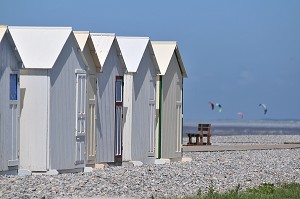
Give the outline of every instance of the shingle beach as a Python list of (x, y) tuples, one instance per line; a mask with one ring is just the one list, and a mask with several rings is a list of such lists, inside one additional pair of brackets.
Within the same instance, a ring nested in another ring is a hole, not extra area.
[[(222, 192), (234, 188), (238, 185), (243, 189), (257, 186), (263, 183), (269, 183), (278, 184), (288, 182), (295, 182), (300, 183), (300, 149), (277, 149), (275, 150), (260, 150), (238, 151), (212, 152), (186, 152), (182, 154), (185, 157), (193, 158), (191, 162), (171, 162), (171, 164), (157, 165), (127, 166), (110, 166), (104, 169), (94, 170), (88, 173), (62, 174), (50, 176), (46, 175), (16, 176), (0, 176), (0, 198), (86, 198), (91, 197), (95, 198), (110, 197), (137, 198), (148, 198), (152, 196), (156, 198), (165, 197), (183, 197), (197, 194), (197, 191), (206, 192), (210, 186), (215, 190)], [(274, 135), (260, 136), (257, 135), (253, 136), (212, 136), (211, 141), (213, 145), (256, 144), (278, 144), (288, 142), (300, 142), (300, 136), (296, 135)]]

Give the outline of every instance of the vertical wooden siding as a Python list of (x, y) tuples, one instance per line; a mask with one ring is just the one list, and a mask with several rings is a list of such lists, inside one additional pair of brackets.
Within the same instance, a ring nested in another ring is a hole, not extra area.
[[(9, 95), (10, 75), (12, 71), (18, 70), (18, 62), (6, 36), (4, 36), (0, 42), (0, 171), (4, 171), (8, 170), (8, 161), (12, 155), (11, 145), (12, 141), (12, 135), (11, 137), (12, 127), (12, 113), (9, 107)], [(18, 110), (19, 113), (19, 107)]]
[(180, 69), (178, 63), (176, 59), (175, 53), (173, 53), (170, 63), (165, 75), (162, 78), (162, 97), (161, 118), (162, 116), (161, 122), (162, 127), (161, 134), (162, 141), (161, 152), (162, 158), (181, 158), (181, 151), (178, 151), (178, 140), (181, 140), (181, 136), (178, 135), (177, 132), (179, 129), (179, 134), (182, 134), (182, 130), (178, 128), (178, 122), (177, 118), (178, 114), (176, 108), (176, 103), (178, 100), (178, 98), (182, 98), (182, 85), (178, 85), (179, 82), (181, 82), (182, 77)]
[[(155, 67), (152, 60), (150, 52), (148, 46), (145, 51), (142, 59), (138, 69), (133, 78), (133, 91), (132, 114), (132, 142), (131, 146), (132, 154), (132, 160), (136, 160), (145, 162), (154, 161), (154, 157), (148, 157), (148, 152), (150, 145), (150, 108), (149, 104), (150, 96), (150, 92), (155, 92), (155, 88), (156, 74)], [(153, 91), (150, 91), (150, 84), (154, 84), (153, 87)], [(155, 116), (151, 119), (155, 120)]]
[[(75, 145), (76, 107), (76, 79), (75, 70), (77, 69), (86, 70), (85, 65), (77, 49), (74, 36), (71, 34), (64, 46), (54, 66), (51, 70), (50, 79), (50, 155), (50, 169), (62, 170), (75, 168)], [(79, 167), (83, 167), (85, 165), (78, 165)]]
[(99, 88), (97, 92), (98, 104), (96, 105), (100, 108), (97, 109), (97, 130), (96, 134), (97, 142), (96, 163), (105, 162), (114, 162), (114, 141), (115, 119), (115, 86), (116, 76), (123, 76), (123, 72), (120, 60), (118, 56), (114, 40), (114, 42), (109, 52), (105, 62), (101, 73), (99, 73), (97, 79)]

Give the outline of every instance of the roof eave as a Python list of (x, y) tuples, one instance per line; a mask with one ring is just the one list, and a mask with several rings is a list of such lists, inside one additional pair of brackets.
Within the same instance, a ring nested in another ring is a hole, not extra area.
[(160, 74), (161, 72), (156, 58), (152, 45), (150, 39), (148, 43), (148, 44), (150, 52), (151, 58), (155, 66), (156, 72), (156, 74)]
[(186, 70), (183, 63), (179, 50), (177, 45), (176, 44), (175, 50), (175, 54), (178, 61), (181, 72), (183, 77), (187, 78), (188, 77), (186, 71)]
[(94, 63), (96, 67), (96, 71), (99, 72), (102, 70), (102, 67), (99, 59), (97, 55), (95, 47), (90, 34), (89, 35), (87, 43), (89, 48), (89, 50), (91, 55)]
[(121, 63), (122, 67), (124, 73), (127, 73), (128, 71), (125, 63), (124, 58), (122, 54), (121, 50), (116, 37), (114, 37), (113, 45), (115, 45), (117, 51), (117, 55)]

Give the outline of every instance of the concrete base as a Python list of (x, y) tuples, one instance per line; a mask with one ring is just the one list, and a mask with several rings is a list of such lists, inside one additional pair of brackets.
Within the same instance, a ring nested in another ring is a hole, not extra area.
[(93, 170), (93, 168), (91, 167), (85, 167), (84, 169), (84, 173), (92, 172)]
[(48, 171), (44, 174), (49, 175), (58, 175), (59, 173), (57, 170), (53, 169)]
[(18, 175), (18, 170), (16, 169), (14, 170), (0, 171), (0, 175)]
[(129, 165), (130, 163), (134, 166), (142, 166), (143, 164), (143, 162), (139, 161), (129, 161)]
[(32, 175), (32, 172), (29, 170), (23, 169), (19, 169), (18, 171), (18, 175), (24, 176), (27, 175)]
[(182, 157), (181, 162), (191, 162), (192, 160), (192, 158), (188, 157)]
[(169, 159), (156, 159), (155, 162), (155, 164), (159, 165), (164, 164), (170, 164), (171, 160)]
[(77, 173), (85, 171), (84, 170), (84, 168), (76, 168), (74, 169), (70, 169), (62, 170), (58, 170), (59, 175), (60, 174), (65, 173)]
[(100, 164), (95, 164), (94, 168), (97, 169), (103, 169), (108, 167), (108, 164), (104, 163)]
[(130, 161), (123, 161), (122, 164), (122, 166), (134, 166), (134, 164)]

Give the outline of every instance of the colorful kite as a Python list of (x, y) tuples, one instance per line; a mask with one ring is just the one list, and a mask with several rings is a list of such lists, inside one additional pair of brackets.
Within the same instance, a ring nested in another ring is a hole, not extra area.
[(243, 112), (238, 112), (237, 115), (239, 115), (242, 119), (244, 115)]
[(210, 100), (209, 103), (211, 105), (211, 109), (214, 110), (214, 105)]
[(267, 112), (267, 108), (265, 104), (259, 104), (260, 107), (261, 105), (264, 109), (264, 114), (268, 113)]
[(219, 112), (222, 112), (222, 106), (218, 103), (216, 103), (217, 108), (218, 106)]

